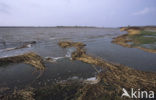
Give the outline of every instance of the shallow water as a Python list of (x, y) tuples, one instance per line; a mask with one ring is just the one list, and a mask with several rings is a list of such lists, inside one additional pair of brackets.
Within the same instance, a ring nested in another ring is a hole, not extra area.
[[(97, 74), (92, 65), (80, 62), (81, 61), (69, 61), (70, 53), (68, 52), (73, 52), (68, 49), (62, 49), (57, 45), (58, 41), (63, 40), (69, 40), (83, 42), (86, 44), (87, 53), (94, 56), (98, 56), (104, 59), (109, 61), (126, 65), (139, 70), (150, 71), (156, 72), (156, 64), (155, 60), (156, 58), (156, 54), (146, 52), (142, 50), (134, 48), (128, 48), (118, 45), (111, 43), (112, 39), (117, 36), (126, 33), (124, 32), (120, 32), (120, 30), (116, 28), (0, 28), (0, 57), (12, 56), (32, 51), (38, 54), (43, 57), (48, 57), (55, 58), (57, 62), (51, 63), (46, 62), (46, 68), (45, 72), (35, 72), (35, 70), (32, 66), (24, 64), (13, 64), (2, 66), (0, 66), (0, 87), (8, 86), (13, 88), (17, 87), (18, 88), (29, 85), (38, 86), (42, 86), (50, 84), (54, 82), (71, 79), (77, 79), (81, 80), (93, 77)], [(38, 42), (30, 47), (21, 49), (7, 51), (6, 48), (12, 48), (20, 46), (29, 41), (34, 41)]]
[(72, 61), (68, 58), (63, 58), (58, 60), (54, 63), (46, 62), (45, 64), (46, 68), (47, 69), (43, 71), (39, 71), (35, 70), (35, 68), (29, 65), (23, 63), (6, 65), (0, 67), (0, 87), (7, 87), (11, 89), (9, 90), (20, 89), (29, 86), (37, 87), (49, 85), (55, 83), (62, 81), (69, 80), (80, 80), (82, 81), (87, 79), (88, 78), (96, 76), (97, 72), (94, 69), (92, 65), (80, 62), (81, 61)]

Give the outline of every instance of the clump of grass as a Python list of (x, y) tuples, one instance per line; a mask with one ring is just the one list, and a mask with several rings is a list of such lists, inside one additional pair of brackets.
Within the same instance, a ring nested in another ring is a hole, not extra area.
[(85, 45), (86, 47), (86, 45), (80, 42), (76, 42), (66, 41), (61, 41), (57, 44), (61, 47), (64, 48), (70, 47), (83, 48)]
[(27, 64), (29, 64), (33, 66), (38, 69), (42, 69), (41, 70), (45, 68), (45, 66), (44, 66), (42, 57), (41, 57), (35, 53), (31, 52), (29, 53), (27, 53), (20, 55), (8, 57), (0, 58), (0, 65), (3, 65), (11, 63), (19, 63), (23, 62)]

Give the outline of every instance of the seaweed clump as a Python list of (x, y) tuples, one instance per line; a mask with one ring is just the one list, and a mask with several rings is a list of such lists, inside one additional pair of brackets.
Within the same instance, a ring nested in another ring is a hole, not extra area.
[(19, 63), (23, 62), (27, 64), (29, 64), (35, 67), (36, 68), (41, 70), (45, 68), (45, 66), (44, 66), (42, 57), (41, 57), (35, 53), (33, 52), (29, 52), (31, 53), (27, 53), (20, 55), (8, 57), (0, 58), (0, 65), (3, 65), (11, 63)]

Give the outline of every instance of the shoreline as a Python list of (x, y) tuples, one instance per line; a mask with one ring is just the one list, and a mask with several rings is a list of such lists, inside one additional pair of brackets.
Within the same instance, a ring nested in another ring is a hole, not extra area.
[(116, 37), (114, 39), (113, 37), (112, 43), (114, 43), (120, 45), (124, 47), (133, 48), (137, 48), (147, 52), (154, 53), (156, 53), (156, 49), (152, 49), (146, 48), (139, 46), (133, 46), (130, 44), (127, 43), (129, 42), (133, 42), (134, 40), (128, 37), (131, 36), (139, 35), (142, 30), (150, 29), (149, 30), (151, 29), (156, 31), (156, 27), (123, 27), (119, 29), (121, 30), (119, 31), (127, 31), (127, 33)]

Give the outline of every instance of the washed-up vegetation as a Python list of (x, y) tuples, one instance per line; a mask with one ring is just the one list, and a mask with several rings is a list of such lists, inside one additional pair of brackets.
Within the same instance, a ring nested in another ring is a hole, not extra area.
[(5, 65), (11, 63), (19, 63), (23, 62), (27, 64), (29, 64), (33, 66), (38, 69), (42, 70), (45, 69), (45, 66), (44, 66), (42, 57), (41, 57), (35, 53), (31, 52), (30, 53), (26, 53), (21, 55), (13, 56), (0, 58), (0, 65)]
[[(139, 48), (145, 51), (149, 52), (156, 53), (156, 48), (153, 48), (154, 44), (155, 46), (156, 40), (156, 30), (152, 30), (153, 28), (150, 30), (149, 26), (147, 31), (147, 27), (127, 27), (129, 28), (123, 27), (125, 28), (121, 28), (121, 31), (127, 31), (128, 33), (117, 37), (113, 39), (113, 41), (112, 42), (126, 47), (133, 48), (131, 47), (138, 48)], [(146, 45), (144, 44), (149, 45), (148, 48), (142, 45)]]

